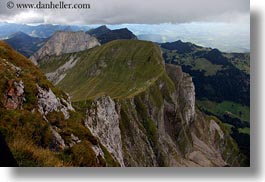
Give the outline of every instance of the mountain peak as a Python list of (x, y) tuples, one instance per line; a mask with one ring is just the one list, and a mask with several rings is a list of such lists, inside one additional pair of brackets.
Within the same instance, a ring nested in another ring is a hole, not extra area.
[(99, 27), (96, 29), (100, 29), (103, 30), (101, 29), (110, 30), (106, 25), (105, 25), (103, 25)]
[(30, 57), (30, 59), (33, 63), (37, 64), (39, 60), (47, 56), (56, 55), (60, 55), (64, 53), (70, 53), (77, 52), (92, 48), (96, 46), (101, 45), (100, 44), (96, 38), (89, 35), (82, 31), (77, 32), (65, 31), (57, 31), (39, 50)]
[(162, 48), (164, 48), (170, 50), (175, 50), (179, 52), (180, 53), (187, 53), (193, 51), (196, 47), (197, 46), (188, 42), (183, 42), (180, 40), (174, 42), (168, 43), (169, 42), (160, 44)]
[(92, 29), (86, 32), (87, 33), (91, 35), (92, 36), (93, 36), (97, 37), (102, 35), (103, 34), (107, 33), (111, 31), (106, 25), (103, 25), (97, 28)]
[(104, 44), (114, 40), (125, 39), (129, 40), (131, 39), (135, 39), (133, 40), (137, 39), (136, 35), (134, 35), (131, 31), (126, 28), (122, 28), (120, 29), (112, 30), (97, 37), (99, 39), (100, 43)]
[(31, 36), (21, 31), (19, 31), (13, 34), (8, 37), (10, 40), (10, 38), (19, 37), (31, 37)]

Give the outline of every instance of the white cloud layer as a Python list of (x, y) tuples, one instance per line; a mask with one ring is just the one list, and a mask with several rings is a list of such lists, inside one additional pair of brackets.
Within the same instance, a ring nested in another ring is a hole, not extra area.
[[(131, 24), (135, 23), (142, 24), (177, 23), (198, 22), (213, 22), (236, 23), (249, 23), (250, 15), (250, 9), (249, 0), (64, 0), (65, 3), (79, 3), (77, 4), (88, 3), (91, 5), (91, 9), (73, 10), (74, 9), (62, 10), (43, 10), (15, 9), (17, 8), (9, 9), (6, 7), (6, 3), (11, 0), (0, 0), (0, 21), (4, 21), (20, 23), (42, 23), (65, 24), (81, 24), (85, 25), (94, 24), (124, 24), (126, 23)], [(51, 0), (12, 0), (15, 3), (37, 3), (40, 1), (43, 3), (49, 3)], [(57, 0), (52, 2), (55, 3), (63, 0)]]

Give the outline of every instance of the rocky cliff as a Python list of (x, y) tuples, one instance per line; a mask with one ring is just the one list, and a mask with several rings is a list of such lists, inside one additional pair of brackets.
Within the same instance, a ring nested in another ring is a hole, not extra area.
[[(182, 72), (179, 67), (166, 65), (167, 70), (172, 77), (172, 80), (168, 80), (167, 76), (159, 78), (147, 89), (143, 92), (131, 98), (121, 99), (113, 99), (108, 96), (103, 96), (93, 100), (91, 106), (87, 110), (87, 117), (85, 124), (92, 132), (119, 162), (123, 166), (215, 166), (240, 165), (240, 159), (234, 159), (238, 152), (236, 148), (231, 146), (235, 145), (223, 126), (223, 131), (220, 126), (222, 124), (215, 118), (203, 115), (200, 111), (195, 109), (195, 97), (194, 86), (192, 82), (191, 77)], [(173, 81), (175, 88), (173, 86), (172, 81)]]
[(191, 77), (182, 71), (180, 67), (173, 65), (165, 65), (159, 47), (150, 42), (131, 40), (118, 40), (93, 49), (70, 54), (56, 55), (44, 58), (46, 63), (40, 65), (44, 72), (55, 73), (52, 78), (56, 80), (57, 85), (65, 91), (55, 87), (49, 82), (41, 71), (31, 62), (4, 43), (0, 41), (0, 132), (3, 136), (3, 140), (7, 143), (7, 147), (18, 166), (241, 166), (244, 162), (244, 158), (240, 153), (237, 145), (230, 136), (228, 128), (221, 123), (217, 118), (203, 114), (196, 106), (195, 99), (195, 88)]
[[(84, 124), (99, 141), (102, 145), (97, 150), (99, 154), (103, 146), (121, 166), (239, 166), (244, 162), (244, 158), (240, 153), (236, 144), (229, 134), (228, 129), (215, 117), (205, 115), (196, 107), (195, 98), (195, 88), (191, 77), (182, 71), (180, 67), (172, 65), (164, 65), (159, 47), (150, 42), (131, 40), (113, 41), (95, 49), (72, 54), (51, 57), (41, 68), (46, 73), (57, 73), (57, 77), (62, 79), (55, 79), (58, 86), (70, 94), (78, 111), (82, 112), (85, 117)], [(63, 78), (58, 70), (74, 59), (74, 65), (65, 71)], [(54, 62), (58, 63), (55, 67)]]
[[(241, 151), (248, 159), (250, 161), (250, 53), (227, 53), (214, 49), (198, 46), (188, 42), (177, 41), (170, 43), (163, 43), (159, 44), (163, 52), (163, 56), (166, 62), (170, 64), (175, 64), (181, 66), (184, 72), (192, 76), (194, 84), (196, 88), (196, 98), (198, 106), (204, 112), (217, 117), (223, 122), (229, 125), (232, 129), (230, 134), (236, 141)], [(248, 161), (248, 166), (250, 165)]]
[[(119, 166), (119, 164), (102, 144), (98, 141), (84, 124), (85, 116), (75, 110), (72, 106), (69, 96), (61, 90), (55, 87), (48, 81), (44, 75), (32, 62), (13, 50), (13, 49), (3, 42), (0, 42), (0, 122), (0, 127), (1, 141), (8, 143), (3, 154), (7, 156), (9, 161), (1, 161), (1, 165), (33, 166)], [(14, 159), (12, 163), (12, 156)]]
[(89, 35), (84, 32), (81, 31), (77, 32), (72, 32), (58, 31), (36, 52), (30, 57), (30, 59), (33, 63), (37, 65), (39, 60), (40, 60), (47, 56), (56, 55), (60, 55), (64, 53), (70, 53), (77, 52), (95, 47), (96, 46), (100, 45), (100, 44), (96, 38)]

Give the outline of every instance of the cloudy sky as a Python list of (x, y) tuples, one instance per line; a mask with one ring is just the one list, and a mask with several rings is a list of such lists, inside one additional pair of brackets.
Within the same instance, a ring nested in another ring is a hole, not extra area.
[[(91, 9), (77, 10), (69, 9), (71, 10), (40, 10), (18, 9), (14, 8), (9, 10), (6, 5), (10, 0), (1, 0), (0, 5), (0, 21), (4, 21), (20, 23), (42, 23), (65, 24), (125, 24), (123, 23), (132, 24), (148, 24), (171, 23), (206, 22), (240, 23), (249, 23), (249, 0), (64, 0), (65, 3), (88, 3), (91, 5)], [(50, 2), (50, 0), (11, 0), (15, 3), (37, 3), (40, 1), (44, 3)], [(57, 0), (53, 3), (63, 0)]]
[(57, 3), (60, 1), (67, 3), (90, 4), (91, 9), (72, 10), (74, 9), (62, 10), (18, 9), (16, 8), (8, 9), (6, 4), (10, 1), (17, 3), (45, 3), (50, 3), (50, 0), (0, 0), (0, 22), (6, 22), (32, 24), (52, 24), (75, 25), (87, 25), (90, 27), (96, 27), (105, 24), (111, 29), (127, 27), (142, 40), (150, 40), (156, 42), (172, 42), (178, 40), (189, 41), (204, 46), (217, 48), (223, 51), (232, 52), (245, 52), (250, 50), (250, 0), (56, 0), (52, 3)]

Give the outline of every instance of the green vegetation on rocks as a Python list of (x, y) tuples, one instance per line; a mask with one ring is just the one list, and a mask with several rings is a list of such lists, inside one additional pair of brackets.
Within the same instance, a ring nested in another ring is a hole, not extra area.
[(40, 68), (46, 72), (48, 70), (48, 64), (54, 65), (54, 62), (59, 62), (62, 60), (66, 60), (71, 56), (78, 58), (78, 61), (75, 67), (67, 71), (64, 79), (57, 85), (60, 87), (71, 95), (73, 100), (77, 101), (96, 98), (107, 94), (113, 98), (118, 98), (131, 97), (143, 91), (153, 83), (163, 72), (162, 61), (161, 63), (162, 57), (156, 52), (160, 52), (159, 48), (154, 44), (150, 42), (131, 40), (128, 41), (122, 40), (113, 41), (100, 47), (97, 47), (90, 50), (72, 54), (67, 54), (63, 56), (50, 58), (48, 62), (44, 60), (40, 62)]
[[(84, 121), (85, 117), (83, 113), (78, 111), (69, 111), (69, 117), (67, 120), (61, 111), (48, 112), (45, 116), (39, 112), (38, 93), (39, 95), (38, 84), (42, 89), (50, 90), (59, 98), (67, 100), (68, 96), (60, 89), (54, 87), (52, 83), (48, 81), (42, 72), (26, 58), (15, 51), (4, 42), (0, 42), (0, 128), (0, 132), (4, 137), (12, 153), (14, 158), (19, 166), (102, 166), (111, 165), (102, 156), (97, 158), (91, 146), (99, 144), (98, 140), (91, 133), (84, 125)], [(60, 136), (67, 146), (73, 145), (73, 148), (55, 150), (54, 147), (58, 148), (57, 144), (53, 142)], [(17, 88), (17, 83), (21, 83), (21, 87)], [(58, 135), (57, 137), (52, 131), (56, 131)], [(111, 155), (105, 150), (105, 155)], [(114, 163), (109, 156), (108, 160)], [(75, 137), (75, 143), (72, 142)], [(21, 88), (23, 91), (18, 92)]]

